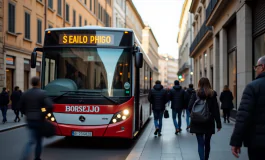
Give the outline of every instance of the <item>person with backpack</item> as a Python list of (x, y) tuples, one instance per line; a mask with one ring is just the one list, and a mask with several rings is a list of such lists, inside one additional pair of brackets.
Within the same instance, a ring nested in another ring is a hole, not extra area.
[(6, 116), (9, 102), (9, 99), (8, 90), (4, 87), (1, 93), (0, 94), (0, 107), (2, 114), (3, 118), (2, 122), (3, 124), (7, 122), (7, 120)]
[(155, 83), (154, 87), (150, 90), (148, 97), (148, 101), (152, 104), (152, 108), (154, 116), (154, 124), (156, 129), (154, 133), (155, 137), (158, 133), (158, 137), (159, 136), (163, 135), (161, 134), (162, 128), (162, 124), (163, 114), (165, 110), (165, 105), (168, 101), (167, 94), (167, 92), (161, 84), (161, 81), (157, 80)]
[[(175, 86), (169, 91), (169, 98), (171, 101), (172, 116), (174, 125), (176, 130), (175, 129), (175, 134), (178, 134), (181, 130), (182, 132), (181, 125), (181, 114), (185, 104), (185, 92), (179, 84), (179, 81), (177, 80), (175, 80), (174, 83)], [(176, 121), (176, 117), (178, 116), (178, 121)]]
[(197, 138), (198, 145), (198, 149), (200, 160), (207, 160), (209, 159), (210, 151), (210, 141), (213, 133), (214, 135), (215, 133), (215, 121), (217, 126), (217, 130), (220, 131), (222, 127), (221, 122), (219, 107), (217, 100), (217, 96), (216, 92), (212, 89), (208, 78), (201, 78), (199, 81), (198, 88), (194, 94), (192, 96), (188, 106), (191, 116), (190, 133), (195, 133)]

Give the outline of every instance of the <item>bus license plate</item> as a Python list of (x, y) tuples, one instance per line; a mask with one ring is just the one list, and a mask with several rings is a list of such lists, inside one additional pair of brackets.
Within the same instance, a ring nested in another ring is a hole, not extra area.
[(79, 136), (92, 137), (92, 132), (84, 132), (76, 131), (72, 131), (72, 136)]

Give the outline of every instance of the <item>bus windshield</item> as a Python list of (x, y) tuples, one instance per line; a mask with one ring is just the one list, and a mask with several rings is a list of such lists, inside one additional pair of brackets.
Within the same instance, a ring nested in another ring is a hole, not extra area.
[(131, 79), (130, 75), (131, 69), (131, 58), (130, 49), (104, 48), (69, 48), (63, 47), (61, 48), (45, 48), (44, 53), (45, 65), (43, 70), (45, 74), (44, 73), (42, 79), (43, 81), (42, 86), (49, 96), (59, 96), (67, 92), (72, 92), (99, 93), (108, 97), (125, 97), (131, 96)]

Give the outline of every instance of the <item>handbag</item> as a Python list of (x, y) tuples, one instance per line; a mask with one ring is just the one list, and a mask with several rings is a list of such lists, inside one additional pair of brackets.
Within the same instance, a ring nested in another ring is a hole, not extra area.
[(169, 113), (167, 109), (164, 111), (164, 118), (169, 118)]
[(52, 123), (47, 120), (45, 120), (42, 125), (41, 130), (42, 137), (43, 136), (47, 138), (49, 138), (55, 135), (56, 131), (55, 127)]

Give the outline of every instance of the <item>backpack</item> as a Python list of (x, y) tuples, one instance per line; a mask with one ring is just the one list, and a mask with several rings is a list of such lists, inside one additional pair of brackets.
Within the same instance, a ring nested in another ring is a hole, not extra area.
[(197, 99), (194, 104), (191, 111), (191, 121), (195, 123), (204, 123), (209, 121), (211, 116), (211, 113), (210, 113), (207, 101), (207, 99), (203, 100), (198, 97), (197, 98)]

